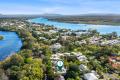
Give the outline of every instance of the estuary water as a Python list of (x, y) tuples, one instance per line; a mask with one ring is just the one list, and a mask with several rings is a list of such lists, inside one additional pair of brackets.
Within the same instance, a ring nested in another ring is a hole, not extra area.
[(110, 33), (113, 32), (117, 32), (119, 36), (120, 34), (120, 26), (106, 25), (100, 25), (86, 24), (76, 24), (68, 23), (53, 21), (51, 21), (45, 18), (37, 18), (29, 20), (31, 22), (38, 23), (42, 23), (46, 25), (52, 25), (58, 28), (61, 28), (75, 30), (82, 30), (95, 29), (102, 34)]
[(0, 31), (0, 35), (4, 37), (3, 40), (0, 40), (0, 61), (13, 54), (20, 50), (22, 46), (22, 42), (18, 35), (14, 32), (12, 32)]

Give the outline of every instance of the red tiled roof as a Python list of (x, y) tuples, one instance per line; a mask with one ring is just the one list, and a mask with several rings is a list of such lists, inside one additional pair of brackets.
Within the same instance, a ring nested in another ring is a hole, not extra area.
[(120, 68), (120, 56), (113, 56), (109, 57), (109, 62), (113, 68)]

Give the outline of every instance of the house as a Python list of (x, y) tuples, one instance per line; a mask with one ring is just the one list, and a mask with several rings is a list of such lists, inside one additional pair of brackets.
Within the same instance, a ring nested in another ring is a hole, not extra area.
[(63, 65), (60, 71), (59, 70), (59, 69), (57, 65), (58, 61), (62, 60), (61, 59), (61, 56), (64, 56), (64, 54), (60, 53), (55, 53), (57, 54), (53, 54), (50, 58), (50, 59), (52, 63), (53, 67), (52, 67), (54, 71), (54, 73), (65, 74), (67, 70)]
[(47, 38), (43, 37), (39, 37), (39, 40), (49, 40)]
[(101, 36), (97, 37), (98, 36), (94, 36), (89, 39), (90, 44), (99, 44), (100, 40), (101, 42), (102, 37)]
[(114, 73), (112, 74), (106, 73), (101, 74), (103, 75), (103, 79), (99, 79), (102, 80), (120, 80), (119, 78), (119, 74)]
[(65, 56), (70, 56), (72, 54), (70, 53), (64, 53)]
[(39, 31), (35, 31), (35, 33), (38, 35), (43, 34)]
[(91, 73), (93, 73), (97, 78), (100, 77), (96, 71), (92, 70)]
[(60, 56), (56, 55), (58, 54), (54, 54), (49, 58), (52, 60), (60, 60)]
[(64, 41), (65, 41), (70, 37), (68, 36), (61, 36), (61, 40)]
[(62, 53), (56, 53), (59, 57), (63, 57), (66, 56)]
[(59, 31), (53, 30), (49, 30), (50, 33), (57, 33)]
[(61, 76), (57, 76), (54, 80), (65, 80), (64, 76), (60, 75)]
[(89, 32), (83, 32), (77, 31), (79, 32), (75, 32), (76, 36), (81, 36), (83, 34), (89, 34)]
[(77, 57), (82, 56), (82, 53), (80, 52), (72, 52), (72, 54), (73, 54)]
[(85, 74), (84, 75), (84, 79), (87, 80), (98, 80), (97, 76), (93, 73), (87, 73)]
[(87, 61), (87, 57), (83, 55), (79, 56), (76, 58), (80, 61)]
[(64, 35), (72, 35), (72, 32), (70, 31), (66, 32), (65, 31)]
[(82, 63), (79, 67), (80, 71), (88, 71), (87, 65), (86, 67), (84, 64), (83, 65)]
[(82, 44), (86, 44), (88, 43), (84, 40), (80, 40), (82, 41), (77, 41), (74, 43), (81, 45)]
[(87, 57), (80, 52), (72, 52), (73, 55), (76, 56), (79, 61), (86, 61), (87, 63)]
[(109, 40), (109, 44), (112, 45), (116, 44), (120, 44), (120, 40), (114, 39), (116, 40)]
[(108, 40), (101, 43), (101, 45), (111, 45), (120, 44), (120, 40), (119, 39), (116, 39), (112, 40)]
[(52, 45), (51, 48), (54, 52), (55, 51), (59, 50), (62, 46), (60, 43), (56, 43)]
[(32, 23), (32, 27), (33, 26), (39, 27), (43, 25), (37, 24)]
[(109, 59), (109, 63), (112, 67), (116, 69), (120, 68), (120, 56), (111, 56), (107, 59)]
[(55, 53), (57, 54), (52, 54), (52, 56), (50, 58), (52, 63), (56, 64), (57, 61), (61, 60), (61, 57), (64, 57), (64, 54), (62, 53)]

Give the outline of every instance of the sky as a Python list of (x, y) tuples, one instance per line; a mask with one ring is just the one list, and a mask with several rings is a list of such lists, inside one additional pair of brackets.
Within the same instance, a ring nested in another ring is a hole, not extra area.
[(3, 14), (42, 14), (46, 13), (53, 14), (61, 14), (70, 15), (87, 14), (120, 14), (120, 0), (0, 0), (0, 13)]

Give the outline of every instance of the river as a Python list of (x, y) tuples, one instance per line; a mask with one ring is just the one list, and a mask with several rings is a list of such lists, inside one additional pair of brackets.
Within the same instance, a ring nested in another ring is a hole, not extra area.
[(4, 37), (3, 40), (0, 40), (0, 61), (13, 54), (20, 50), (22, 46), (22, 42), (18, 35), (14, 32), (0, 31), (0, 35)]
[(75, 30), (82, 30), (95, 29), (102, 34), (110, 33), (113, 32), (117, 32), (118, 35), (120, 35), (120, 26), (106, 25), (100, 25), (86, 24), (76, 24), (68, 23), (53, 21), (51, 21), (47, 19), (43, 18), (37, 18), (29, 20), (31, 22), (38, 23), (42, 23), (46, 25), (52, 25), (58, 28), (61, 28)]

